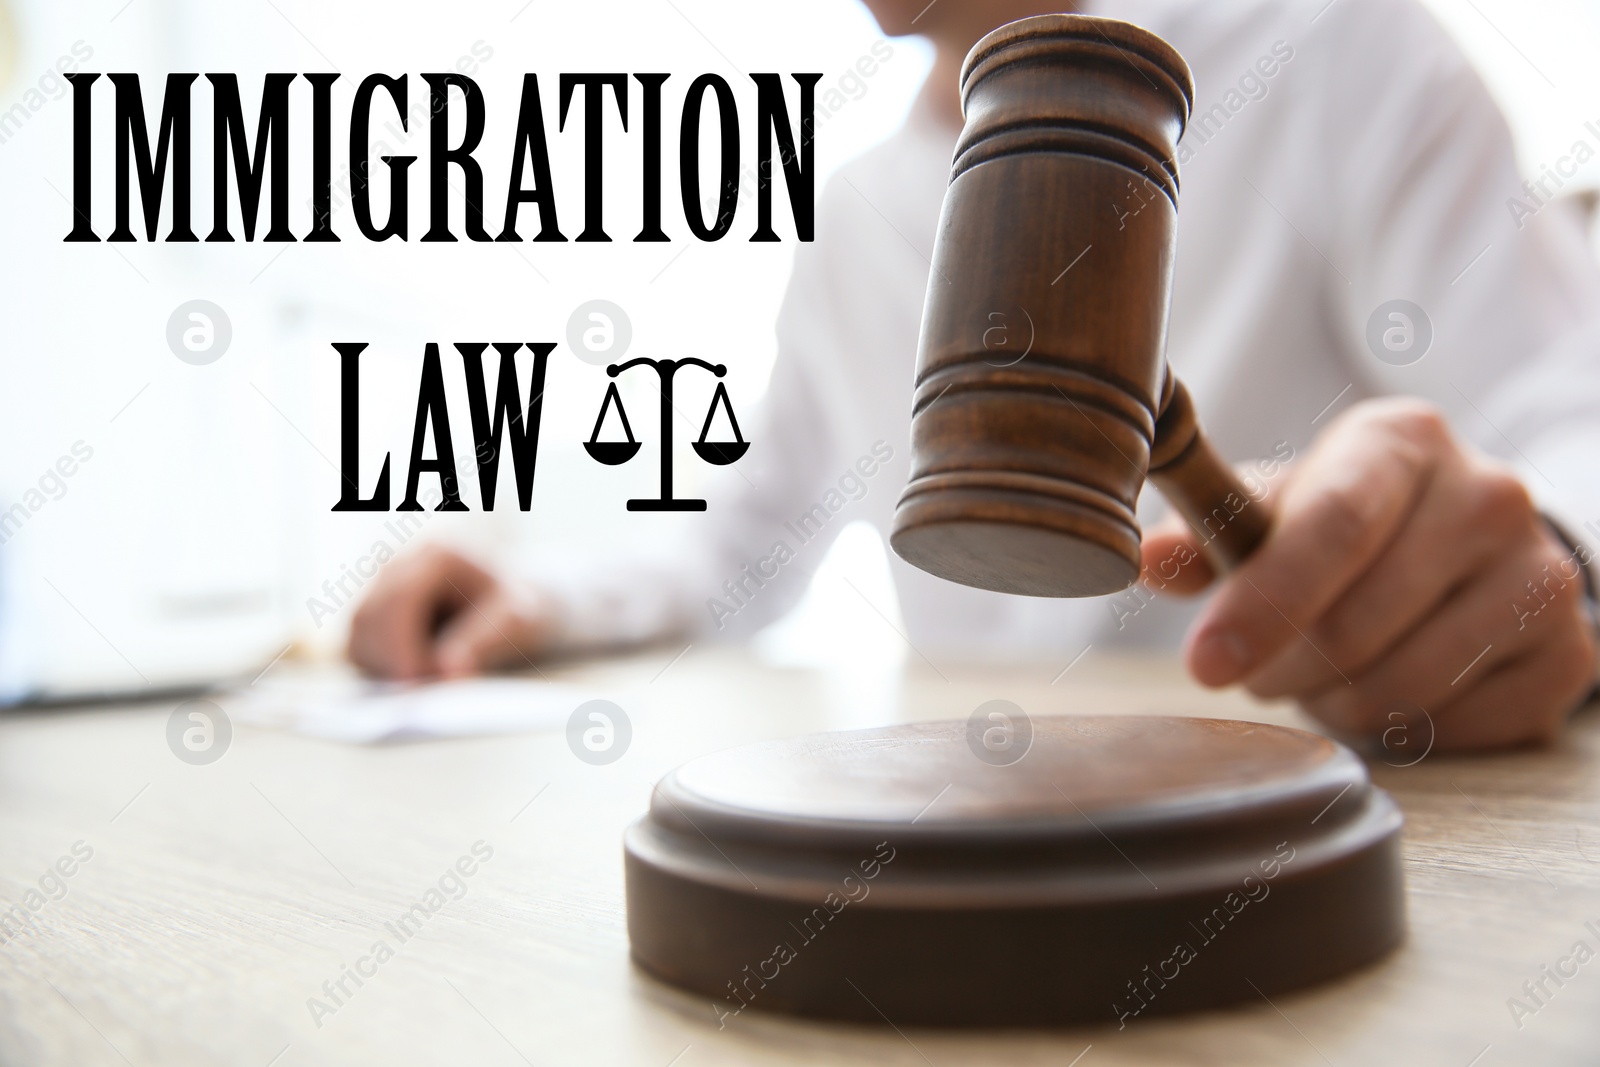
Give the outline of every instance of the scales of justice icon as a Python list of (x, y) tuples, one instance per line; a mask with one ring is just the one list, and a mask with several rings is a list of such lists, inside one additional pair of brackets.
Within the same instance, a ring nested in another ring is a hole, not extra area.
[[(638, 452), (642, 444), (634, 438), (615, 380), (623, 372), (640, 365), (652, 367), (659, 377), (661, 431), (660, 436), (660, 492), (658, 498), (629, 499), (626, 506), (628, 511), (704, 511), (708, 507), (705, 500), (673, 497), (673, 441), (671, 435), (673, 404), (673, 380), (678, 370), (686, 366), (695, 366), (709, 371), (720, 380), (728, 371), (724, 364), (713, 364), (694, 357), (658, 360), (641, 357), (619, 364), (610, 364), (605, 370), (611, 379), (590, 439), (584, 445), (590, 456), (602, 464), (617, 465), (629, 462)], [(743, 439), (724, 383), (719, 380), (698, 440), (691, 443), (702, 460), (718, 466), (734, 463), (745, 454), (750, 444)], [(607, 412), (614, 405), (626, 436), (625, 441), (600, 441), (599, 437)], [(719, 405), (725, 413), (734, 435), (733, 441), (710, 441), (708, 436)]]

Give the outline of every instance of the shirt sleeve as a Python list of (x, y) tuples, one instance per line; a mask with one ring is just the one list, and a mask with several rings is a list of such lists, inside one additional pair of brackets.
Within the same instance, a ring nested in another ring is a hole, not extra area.
[(554, 608), (558, 623), (557, 647), (564, 651), (582, 651), (670, 638), (744, 637), (782, 615), (798, 601), (836, 532), (832, 525), (813, 535), (808, 529), (804, 553), (791, 529), (809, 502), (821, 498), (848, 460), (841, 452), (836, 406), (824, 395), (838, 388), (832, 376), (835, 325), (829, 288), (828, 255), (833, 244), (824, 214), (816, 242), (800, 245), (778, 322), (778, 351), (769, 387), (745, 431), (751, 449), (739, 462), (722, 469), (707, 492), (708, 513), (662, 546), (642, 545), (622, 559), (565, 555), (559, 560), (526, 560), (516, 571)]
[[(1569, 195), (1560, 174), (1574, 159), (1563, 155), (1524, 184), (1508, 125), (1488, 90), (1459, 48), (1418, 4), (1350, 0), (1329, 12), (1332, 69), (1383, 69), (1388, 76), (1325, 95), (1324, 128), (1333, 149), (1322, 195), (1339, 207), (1329, 221), (1330, 290), (1358, 373), (1373, 392), (1418, 395), (1441, 405), (1461, 436), (1516, 468), (1544, 512), (1569, 534), (1594, 540), (1600, 508), (1600, 316), (1600, 275), (1589, 240), (1587, 198)], [(1574, 125), (1572, 155), (1586, 159), (1600, 148), (1600, 123), (1593, 128)]]

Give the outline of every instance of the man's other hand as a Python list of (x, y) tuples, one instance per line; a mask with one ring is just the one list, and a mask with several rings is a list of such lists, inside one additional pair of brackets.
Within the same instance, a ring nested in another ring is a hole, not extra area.
[(505, 583), (464, 556), (446, 547), (426, 546), (385, 566), (352, 620), (348, 656), (363, 672), (381, 677), (409, 680), (432, 677), (459, 678), (491, 669), (529, 665), (553, 632), (549, 609), (532, 596), (519, 596)]

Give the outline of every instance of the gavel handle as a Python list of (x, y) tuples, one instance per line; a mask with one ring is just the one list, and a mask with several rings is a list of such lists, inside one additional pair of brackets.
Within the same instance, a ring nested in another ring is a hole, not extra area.
[(1253, 552), (1269, 530), (1271, 515), (1265, 504), (1253, 498), (1236, 473), (1217, 453), (1200, 428), (1190, 395), (1168, 370), (1162, 410), (1156, 424), (1149, 475), (1167, 499), (1185, 519), (1200, 540), (1207, 556), (1220, 573), (1232, 570)]

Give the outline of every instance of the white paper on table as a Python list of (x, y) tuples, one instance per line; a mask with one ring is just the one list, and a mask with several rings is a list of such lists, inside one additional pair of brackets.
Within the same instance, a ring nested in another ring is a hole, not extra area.
[(375, 683), (355, 680), (291, 682), (238, 692), (224, 698), (226, 711), (238, 721), (346, 743), (368, 744), (562, 729), (573, 711), (595, 694), (569, 685), (533, 680), (480, 678), (421, 684)]

